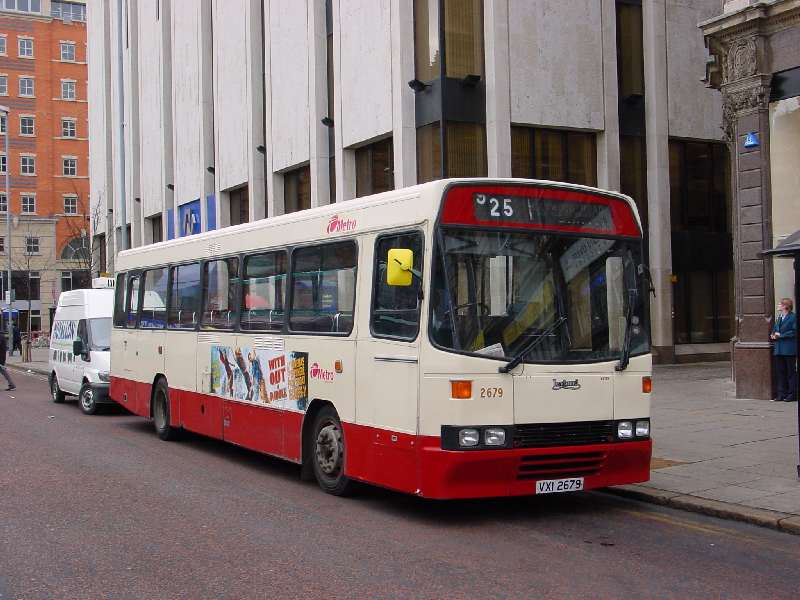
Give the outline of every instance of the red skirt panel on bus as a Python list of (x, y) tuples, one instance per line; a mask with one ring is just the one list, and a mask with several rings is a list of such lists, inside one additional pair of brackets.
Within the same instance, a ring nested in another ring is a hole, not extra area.
[[(442, 450), (440, 437), (419, 436), (344, 422), (343, 426), (346, 449), (345, 472), (349, 477), (398, 491), (434, 499), (478, 498), (535, 494), (537, 480), (583, 476), (585, 490), (648, 481), (652, 444), (650, 440), (581, 446), (465, 451)], [(171, 424), (207, 436), (228, 441), (255, 451), (275, 455), (297, 462), (301, 461), (301, 438), (304, 414), (225, 400), (216, 396), (180, 390), (170, 390)], [(149, 385), (112, 377), (111, 397), (134, 413), (149, 417), (149, 402), (129, 406), (139, 391), (149, 393)]]

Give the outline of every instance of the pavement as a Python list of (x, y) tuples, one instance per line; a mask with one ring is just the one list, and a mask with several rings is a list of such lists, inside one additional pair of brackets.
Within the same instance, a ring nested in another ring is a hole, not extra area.
[[(798, 404), (758, 400), (736, 399), (729, 362), (658, 366), (653, 372), (652, 423), (654, 446), (651, 479), (648, 483), (609, 489), (613, 493), (689, 511), (742, 521), (800, 534), (800, 481), (798, 477)], [(8, 365), (15, 369), (48, 375), (48, 349), (34, 348), (31, 362), (21, 363), (19, 355), (9, 358)]]

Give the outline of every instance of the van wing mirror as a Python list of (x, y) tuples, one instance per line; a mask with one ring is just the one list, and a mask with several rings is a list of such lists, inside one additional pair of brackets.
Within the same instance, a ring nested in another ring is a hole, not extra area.
[(81, 339), (77, 339), (73, 341), (73, 354), (78, 356), (82, 355), (86, 353), (85, 345)]
[(411, 249), (389, 249), (387, 259), (387, 285), (392, 286), (401, 286), (406, 287), (412, 285), (413, 275), (413, 268), (414, 254)]

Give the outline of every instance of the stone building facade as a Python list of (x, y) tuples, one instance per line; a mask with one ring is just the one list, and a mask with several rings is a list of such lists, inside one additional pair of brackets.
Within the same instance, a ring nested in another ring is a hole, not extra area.
[(800, 228), (800, 62), (800, 0), (731, 0), (724, 3), (721, 14), (700, 24), (713, 60), (708, 63), (708, 83), (723, 94), (724, 128), (729, 146), (734, 184), (736, 323), (733, 356), (737, 397), (771, 398), (773, 394), (771, 352), (768, 335), (774, 319), (776, 299), (793, 296), (793, 276), (789, 261), (775, 261), (761, 254)]

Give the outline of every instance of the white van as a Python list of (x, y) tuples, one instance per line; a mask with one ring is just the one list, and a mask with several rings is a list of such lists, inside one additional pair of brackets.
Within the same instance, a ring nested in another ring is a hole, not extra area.
[(110, 360), (110, 339), (114, 300), (113, 279), (97, 278), (92, 281), (93, 288), (63, 292), (59, 297), (50, 340), (49, 377), (52, 400), (58, 403), (63, 402), (66, 395), (78, 396), (79, 406), (85, 414), (95, 414), (100, 404), (113, 404), (108, 395)]

